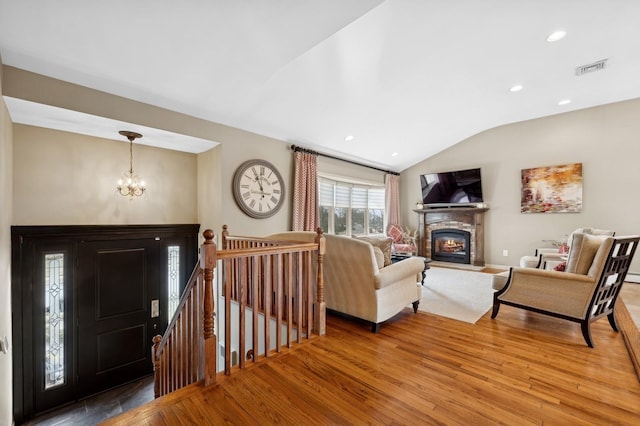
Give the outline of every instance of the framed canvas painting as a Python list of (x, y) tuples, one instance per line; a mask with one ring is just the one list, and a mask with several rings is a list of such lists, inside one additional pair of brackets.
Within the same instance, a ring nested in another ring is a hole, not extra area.
[(582, 163), (574, 163), (572, 164), (522, 169), (521, 174), (521, 213), (572, 213), (581, 212), (582, 208)]

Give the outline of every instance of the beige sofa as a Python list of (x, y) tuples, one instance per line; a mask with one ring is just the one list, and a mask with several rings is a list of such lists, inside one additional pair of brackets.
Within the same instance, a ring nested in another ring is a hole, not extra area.
[[(325, 234), (326, 242), (326, 253), (324, 257), (324, 279), (326, 308), (331, 310), (371, 322), (373, 332), (377, 332), (379, 324), (392, 317), (411, 304), (416, 312), (421, 296), (421, 287), (417, 280), (424, 268), (424, 261), (418, 258), (411, 258), (379, 268), (373, 246), (366, 242), (354, 238)], [(314, 241), (316, 232), (299, 232), (291, 231), (268, 236), (267, 238), (297, 241)]]

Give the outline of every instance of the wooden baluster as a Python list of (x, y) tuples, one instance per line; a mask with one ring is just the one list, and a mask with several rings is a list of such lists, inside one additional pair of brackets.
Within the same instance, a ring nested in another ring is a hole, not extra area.
[[(231, 297), (225, 297), (225, 370), (225, 374), (230, 375), (231, 363)], [(224, 287), (227, 294), (230, 294), (232, 283), (230, 279), (231, 273), (225, 275)], [(235, 264), (230, 260), (224, 260), (225, 269), (233, 269)], [(234, 272), (233, 276), (237, 276)]]
[(274, 274), (276, 278), (275, 287), (275, 305), (276, 327), (276, 351), (281, 353), (282, 331), (283, 303), (283, 254), (276, 254), (276, 262)]
[(258, 324), (259, 316), (259, 302), (258, 304), (259, 292), (260, 273), (259, 262), (260, 258), (254, 255), (250, 257), (252, 274), (251, 278), (252, 302), (252, 345), (253, 355), (252, 360), (254, 364), (257, 360), (259, 351), (259, 322)]
[(222, 248), (223, 250), (227, 250), (229, 248), (228, 245), (228, 238), (229, 234), (228, 229), (228, 225), (224, 224), (223, 226), (222, 237)]
[(192, 335), (191, 331), (193, 323), (192, 310), (192, 300), (190, 297), (185, 305), (185, 316), (186, 320), (185, 335), (185, 344), (187, 349), (185, 354), (186, 368), (186, 382), (189, 384), (193, 382), (192, 373), (192, 362), (194, 351), (196, 347), (193, 343), (192, 339)]
[(161, 395), (159, 394), (160, 388), (160, 379), (159, 362), (158, 349), (160, 342), (162, 338), (159, 334), (153, 337), (152, 355), (154, 375), (154, 398), (157, 398)]
[(195, 307), (193, 310), (193, 338), (194, 342), (197, 342), (194, 352), (196, 353), (196, 361), (194, 367), (195, 368), (194, 375), (194, 382), (204, 378), (204, 343), (200, 337), (200, 330), (204, 330), (203, 320), (204, 321), (203, 316), (200, 316), (200, 309), (197, 308), (204, 305), (204, 287), (200, 283), (200, 278), (199, 277), (194, 288), (190, 291), (193, 291), (193, 304)]
[(305, 321), (307, 340), (311, 337), (313, 326), (313, 289), (315, 285), (313, 279), (312, 252), (308, 251), (304, 253), (305, 276), (304, 281), (305, 307)]
[(297, 329), (297, 343), (301, 343), (302, 339), (303, 323), (303, 306), (304, 302), (303, 295), (303, 287), (304, 283), (303, 278), (303, 261), (302, 252), (296, 252), (296, 262), (297, 266), (296, 273), (296, 277), (295, 300), (296, 316), (295, 320)]
[(203, 233), (205, 240), (201, 248), (201, 267), (204, 272), (204, 320), (203, 322), (205, 369), (204, 385), (208, 386), (216, 382), (217, 346), (217, 341), (214, 329), (215, 321), (214, 323), (215, 307), (213, 285), (213, 278), (217, 255), (216, 250), (216, 246), (213, 240), (214, 234), (212, 230), (208, 229)]
[(285, 279), (286, 287), (285, 291), (286, 301), (286, 308), (287, 330), (287, 347), (291, 349), (292, 340), (293, 298), (293, 261), (291, 253), (287, 253), (286, 256), (287, 270), (286, 268)]
[(265, 358), (268, 357), (271, 349), (270, 344), (270, 331), (271, 319), (272, 297), (272, 290), (273, 292), (272, 282), (273, 278), (271, 265), (272, 265), (274, 255), (273, 255), (263, 257), (264, 267), (263, 275), (264, 277), (264, 312), (265, 324), (264, 331), (265, 353), (264, 351)]
[(188, 381), (188, 358), (187, 329), (189, 318), (187, 314), (187, 308), (185, 305), (185, 310), (181, 312), (180, 343), (181, 363), (180, 367), (181, 373), (180, 371), (181, 378), (180, 383), (180, 387), (186, 386), (189, 382)]
[(315, 309), (315, 329), (318, 335), (326, 335), (326, 303), (324, 297), (323, 259), (326, 248), (326, 241), (321, 227), (318, 227), (315, 241), (318, 245), (317, 266), (317, 299)]
[(249, 279), (248, 274), (248, 258), (244, 257), (239, 259), (240, 263), (240, 269), (238, 278), (239, 282), (238, 308), (239, 310), (238, 332), (239, 340), (239, 368), (245, 368), (245, 353), (246, 344), (245, 339), (246, 335), (245, 330), (245, 324), (246, 320), (245, 316), (246, 312), (246, 305)]

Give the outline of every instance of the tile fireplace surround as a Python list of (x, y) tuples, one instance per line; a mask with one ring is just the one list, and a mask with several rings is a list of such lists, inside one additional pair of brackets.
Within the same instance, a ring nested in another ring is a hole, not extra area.
[(489, 208), (463, 207), (452, 207), (450, 208), (444, 208), (424, 209), (414, 210), (418, 216), (418, 230), (419, 234), (418, 249), (418, 255), (425, 257), (431, 257), (431, 231), (437, 229), (458, 229), (467, 231), (471, 233), (470, 250), (470, 264), (476, 266), (484, 266), (484, 214)]

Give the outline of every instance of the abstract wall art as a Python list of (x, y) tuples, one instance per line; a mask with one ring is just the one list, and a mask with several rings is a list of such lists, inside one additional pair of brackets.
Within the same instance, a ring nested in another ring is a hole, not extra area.
[(523, 169), (521, 173), (521, 213), (576, 213), (582, 211), (582, 163), (575, 163), (571, 164)]

